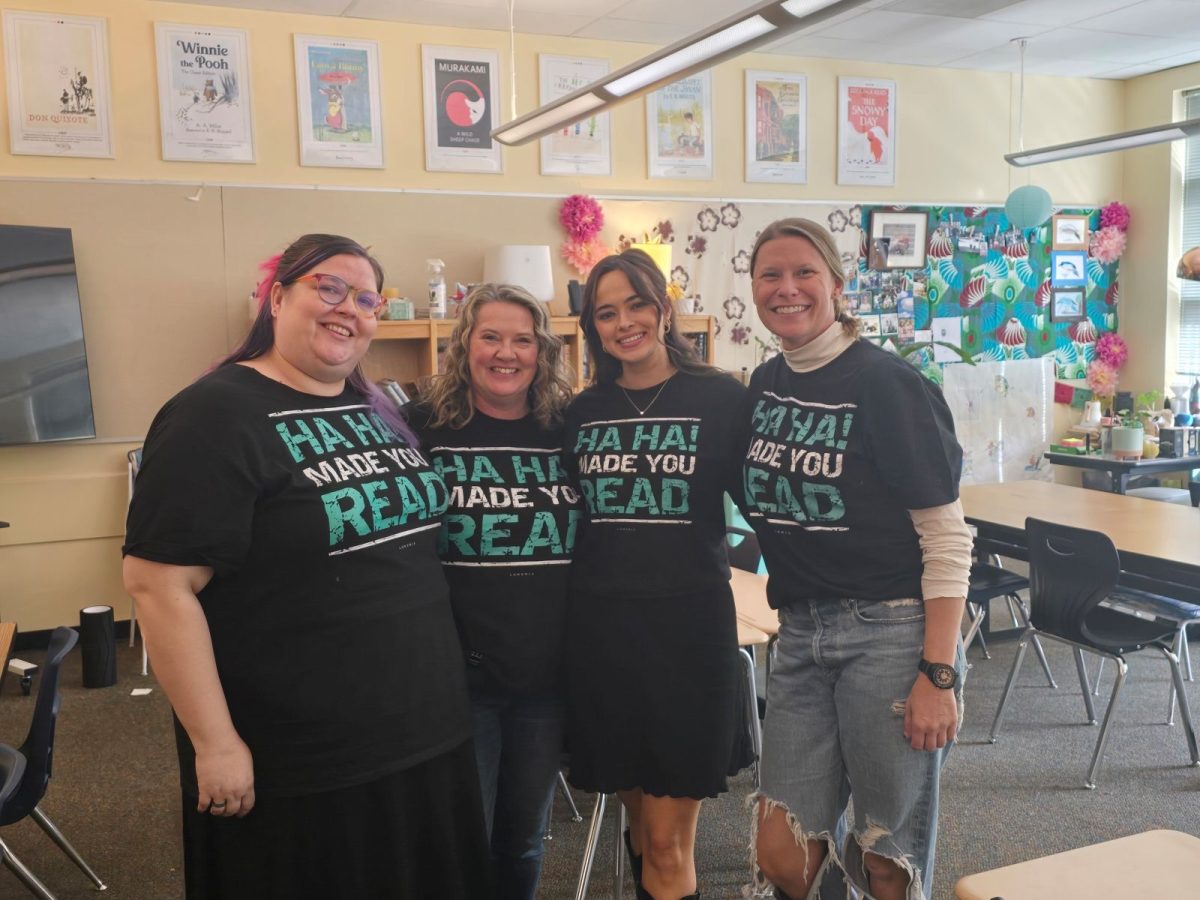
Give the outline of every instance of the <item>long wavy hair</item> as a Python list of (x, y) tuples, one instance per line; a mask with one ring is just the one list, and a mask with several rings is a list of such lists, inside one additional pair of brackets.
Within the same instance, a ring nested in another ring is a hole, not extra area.
[[(784, 237), (798, 237), (809, 241), (818, 252), (839, 288), (844, 288), (845, 276), (839, 251), (830, 233), (820, 224), (810, 220), (796, 217), (777, 220), (765, 227), (756, 240), (751, 254), (750, 269), (752, 282), (756, 276), (757, 256), (762, 246), (770, 241)], [(839, 292), (834, 301), (835, 317), (849, 337), (856, 338), (861, 330), (861, 321), (850, 314), (844, 294)]]
[[(264, 274), (256, 289), (258, 312), (245, 339), (227, 356), (217, 362), (211, 370), (242, 362), (257, 359), (267, 354), (275, 345), (275, 320), (271, 313), (270, 294), (275, 283), (287, 287), (329, 258), (340, 255), (352, 255), (366, 260), (374, 273), (377, 291), (383, 290), (384, 274), (380, 263), (359, 243), (344, 236), (315, 233), (301, 236), (280, 254), (259, 265)], [(371, 408), (387, 425), (413, 445), (417, 443), (415, 436), (393, 401), (365, 376), (360, 362), (346, 378), (348, 385), (363, 397)]]
[(470, 363), (470, 343), (481, 309), (489, 303), (504, 302), (519, 306), (531, 314), (537, 346), (537, 367), (527, 395), (530, 412), (544, 429), (561, 422), (563, 410), (572, 398), (572, 388), (564, 367), (561, 339), (553, 333), (546, 308), (521, 287), (507, 284), (484, 283), (475, 287), (467, 297), (445, 353), (443, 374), (435, 376), (423, 399), (431, 408), (430, 428), (462, 428), (473, 418), (475, 411), (471, 388)]
[(666, 320), (667, 324), (663, 340), (670, 362), (680, 371), (702, 375), (715, 374), (720, 371), (701, 360), (693, 343), (679, 332), (667, 293), (666, 278), (651, 257), (643, 251), (632, 248), (603, 259), (592, 269), (584, 289), (583, 303), (580, 318), (592, 364), (591, 384), (606, 384), (615, 382), (622, 372), (622, 363), (605, 351), (594, 321), (596, 296), (600, 280), (610, 272), (619, 271), (625, 275), (637, 296), (655, 305), (659, 322)]

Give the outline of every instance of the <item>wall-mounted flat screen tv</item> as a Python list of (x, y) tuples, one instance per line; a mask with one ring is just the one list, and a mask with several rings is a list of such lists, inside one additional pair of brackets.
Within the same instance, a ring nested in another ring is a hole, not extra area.
[(0, 446), (96, 437), (71, 231), (64, 228), (0, 225)]

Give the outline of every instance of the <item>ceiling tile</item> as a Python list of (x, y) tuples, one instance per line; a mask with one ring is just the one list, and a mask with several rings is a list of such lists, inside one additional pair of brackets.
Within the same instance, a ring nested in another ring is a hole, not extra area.
[(1076, 26), (1083, 29), (1137, 35), (1200, 38), (1200, 5), (1193, 0), (1144, 0), (1144, 2), (1102, 15), (1094, 16)]
[(695, 23), (678, 23), (670, 24), (632, 21), (608, 17), (599, 19), (575, 32), (574, 36), (578, 37), (603, 40), (628, 41), (656, 44), (662, 46), (673, 43), (697, 31)]
[(729, 17), (754, 3), (748, 0), (653, 0), (627, 0), (612, 11), (612, 16), (623, 20), (664, 24), (684, 24), (693, 33)]
[(883, 8), (890, 11), (934, 15), (972, 19), (1013, 5), (1018, 0), (893, 0)]
[(1020, 0), (1014, 4), (983, 16), (987, 19), (1053, 27), (1089, 21), (1096, 16), (1136, 4), (1137, 0)]
[[(186, 0), (193, 5), (230, 7), (302, 14), (311, 14), (340, 16), (350, 4), (352, 0)], [(169, 0), (160, 0), (161, 3)]]

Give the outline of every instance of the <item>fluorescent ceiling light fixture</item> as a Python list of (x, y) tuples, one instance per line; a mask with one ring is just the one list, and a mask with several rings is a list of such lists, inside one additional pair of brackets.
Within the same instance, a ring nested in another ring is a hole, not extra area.
[(575, 91), (492, 130), (491, 137), (502, 144), (513, 146), (530, 142), (596, 113), (666, 85), (802, 28), (814, 25), (863, 5), (868, 0), (765, 0)]
[(1013, 166), (1029, 166), (1077, 158), (1092, 155), (1135, 148), (1182, 139), (1200, 133), (1200, 118), (1188, 120), (1041, 148), (1021, 151), (1005, 155), (1005, 159)]

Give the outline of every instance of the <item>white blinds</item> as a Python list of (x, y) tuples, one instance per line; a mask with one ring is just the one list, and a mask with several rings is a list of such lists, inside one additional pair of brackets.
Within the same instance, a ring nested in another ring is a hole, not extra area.
[[(1200, 282), (1181, 281), (1181, 314), (1178, 349), (1178, 370), (1179, 374), (1200, 375)], [(1184, 188), (1182, 245), (1180, 252), (1200, 245), (1200, 135), (1186, 139), (1185, 183)], [(1186, 118), (1200, 117), (1200, 90), (1185, 93)]]

